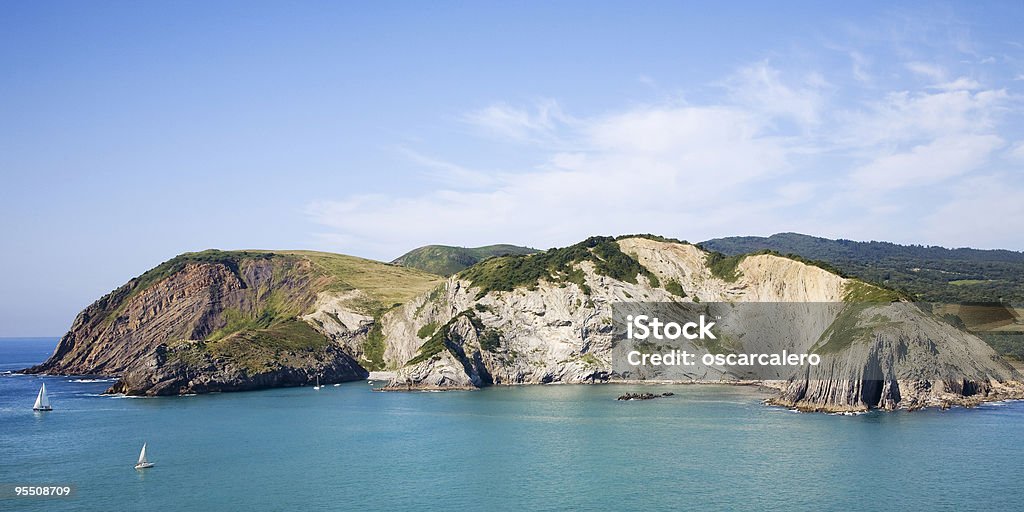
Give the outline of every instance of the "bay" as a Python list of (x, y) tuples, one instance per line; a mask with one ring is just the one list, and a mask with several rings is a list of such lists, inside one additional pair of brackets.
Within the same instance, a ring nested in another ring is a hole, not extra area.
[[(762, 404), (765, 394), (756, 388), (724, 386), (558, 385), (491, 388), (474, 392), (384, 393), (363, 381), (315, 390), (309, 387), (183, 397), (129, 398), (100, 395), (113, 382), (82, 377), (38, 377), (3, 373), (0, 377), (0, 485), (73, 485), (74, 496), (63, 498), (0, 497), (2, 510), (373, 510), (909, 510), (1021, 510), (1023, 495), (1019, 473), (1024, 455), (1024, 402), (990, 404), (978, 408), (838, 416), (798, 413)], [(0, 339), (0, 372), (9, 372), (44, 360), (53, 350), (56, 339)], [(55, 411), (36, 414), (31, 407), (41, 382), (45, 382)], [(614, 399), (623, 392), (675, 392), (675, 396), (625, 403)], [(132, 468), (144, 441), (155, 467), (143, 472)]]

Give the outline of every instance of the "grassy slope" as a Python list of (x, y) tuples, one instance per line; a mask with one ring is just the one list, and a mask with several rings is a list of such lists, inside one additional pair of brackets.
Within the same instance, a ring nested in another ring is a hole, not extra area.
[(393, 263), (406, 267), (419, 269), (432, 273), (446, 276), (454, 274), (489, 258), (494, 257), (512, 255), (524, 255), (536, 253), (535, 249), (504, 244), (471, 248), (436, 245), (430, 245), (414, 249), (394, 260)]
[(306, 258), (313, 262), (315, 267), (331, 278), (330, 284), (326, 287), (326, 291), (338, 291), (359, 290), (365, 293), (371, 302), (364, 305), (362, 312), (372, 314), (381, 308), (387, 309), (432, 289), (442, 282), (441, 278), (437, 275), (417, 269), (400, 266), (352, 256), (314, 251), (276, 251), (276, 253)]

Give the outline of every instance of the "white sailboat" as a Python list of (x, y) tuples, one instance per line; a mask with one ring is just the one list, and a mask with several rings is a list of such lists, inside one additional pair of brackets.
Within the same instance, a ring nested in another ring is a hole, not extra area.
[(316, 384), (313, 389), (316, 390), (320, 390), (321, 388), (321, 386), (319, 382), (319, 376), (317, 376), (316, 379)]
[(147, 450), (147, 446), (144, 442), (138, 461), (134, 467), (138, 470), (141, 469), (152, 468), (155, 464), (147, 460), (146, 452)]
[(35, 402), (33, 408), (34, 411), (53, 411), (49, 401), (46, 391), (45, 383), (43, 383), (39, 391)]

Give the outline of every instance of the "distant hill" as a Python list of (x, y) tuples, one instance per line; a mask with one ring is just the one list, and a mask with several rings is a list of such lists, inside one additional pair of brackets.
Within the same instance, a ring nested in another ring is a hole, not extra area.
[(730, 237), (710, 240), (700, 244), (707, 249), (733, 255), (769, 250), (825, 262), (845, 274), (905, 291), (919, 300), (939, 302), (978, 302), (1001, 301), (1019, 303), (1024, 301), (1024, 253), (1006, 250), (981, 250), (968, 248), (950, 249), (934, 246), (902, 245), (886, 242), (862, 242), (821, 238), (795, 233), (781, 233), (766, 237)]
[(526, 255), (540, 252), (535, 249), (506, 244), (500, 244), (473, 248), (469, 248), (439, 245), (429, 245), (414, 249), (396, 259), (391, 263), (407, 267), (413, 268), (440, 275), (448, 276), (454, 274), (490, 257), (516, 255)]

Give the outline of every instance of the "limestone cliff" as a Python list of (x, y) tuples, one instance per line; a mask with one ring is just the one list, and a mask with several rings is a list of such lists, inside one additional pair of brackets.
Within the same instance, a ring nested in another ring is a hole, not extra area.
[[(803, 368), (768, 384), (781, 388), (777, 403), (807, 410), (850, 411), (940, 406), (1022, 396), (1024, 391), (1014, 382), (1022, 378), (980, 339), (940, 321), (889, 291), (842, 277), (817, 266), (769, 253), (729, 259), (705, 252), (696, 246), (648, 237), (629, 237), (616, 240), (595, 238), (534, 263), (525, 256), (494, 259), (450, 278), (443, 286), (384, 315), (382, 328), (386, 339), (385, 362), (398, 373), (390, 387), (396, 389), (477, 387), (494, 384), (579, 383), (638, 377), (612, 372), (612, 304), (667, 301), (740, 303), (761, 302), (836, 304), (821, 314), (802, 316), (787, 338), (791, 344), (773, 348), (799, 352), (821, 352), (825, 363), (813, 369)], [(855, 336), (844, 344), (835, 341), (844, 336)], [(724, 374), (722, 380), (737, 381)]]

